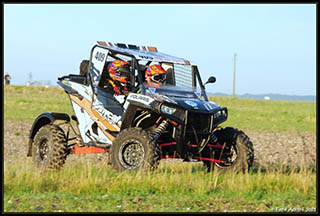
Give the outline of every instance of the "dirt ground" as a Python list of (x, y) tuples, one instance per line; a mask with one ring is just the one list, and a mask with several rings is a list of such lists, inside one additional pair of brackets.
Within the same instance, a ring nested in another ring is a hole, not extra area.
[[(306, 132), (278, 133), (258, 132), (244, 131), (250, 138), (253, 143), (255, 160), (254, 161), (255, 165), (258, 166), (268, 167), (272, 165), (287, 165), (295, 167), (316, 166), (316, 133)], [(3, 136), (4, 158), (5, 163), (11, 163), (17, 160), (32, 160), (26, 157), (29, 131), (31, 127), (31, 124), (25, 123), (16, 123), (5, 121), (4, 122)], [(106, 154), (92, 154), (88, 155), (69, 155), (67, 161), (71, 161), (81, 159), (92, 161), (98, 161), (103, 162), (108, 158)]]

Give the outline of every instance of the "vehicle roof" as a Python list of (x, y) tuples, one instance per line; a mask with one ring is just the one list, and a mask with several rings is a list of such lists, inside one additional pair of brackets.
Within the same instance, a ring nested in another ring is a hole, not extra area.
[(157, 48), (155, 47), (148, 46), (147, 49), (145, 46), (141, 46), (141, 47), (136, 45), (119, 43), (114, 43), (114, 44), (110, 42), (107, 43), (103, 41), (98, 41), (97, 43), (101, 46), (102, 46), (108, 49), (108, 50), (122, 53), (130, 55), (133, 55), (137, 60), (156, 61), (160, 61), (174, 63), (187, 65), (191, 65), (189, 61), (185, 59), (173, 56), (163, 53), (158, 52)]

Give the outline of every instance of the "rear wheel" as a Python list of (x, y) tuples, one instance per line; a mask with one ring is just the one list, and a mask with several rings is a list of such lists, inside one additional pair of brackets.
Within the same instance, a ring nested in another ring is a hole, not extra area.
[(113, 168), (119, 171), (130, 170), (149, 170), (151, 171), (157, 168), (160, 158), (160, 150), (158, 144), (153, 141), (151, 134), (147, 131), (140, 128), (128, 128), (120, 132), (117, 137), (114, 141), (111, 148), (111, 163)]
[(33, 151), (32, 158), (33, 156), (33, 161), (38, 168), (43, 169), (60, 169), (65, 162), (68, 153), (66, 144), (67, 144), (66, 137), (63, 130), (57, 125), (47, 124), (39, 129), (35, 136), (33, 146)]
[(202, 156), (205, 157), (221, 161), (222, 162), (203, 161), (209, 172), (213, 170), (220, 172), (248, 172), (253, 163), (254, 157), (254, 152), (253, 145), (248, 136), (242, 131), (231, 127), (229, 127), (216, 131), (215, 133), (218, 139), (219, 144), (224, 145), (224, 147), (220, 149), (212, 149), (206, 148)]

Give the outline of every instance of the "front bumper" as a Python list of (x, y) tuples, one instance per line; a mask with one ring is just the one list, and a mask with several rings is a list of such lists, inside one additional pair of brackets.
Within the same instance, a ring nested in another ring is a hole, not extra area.
[(191, 133), (189, 132), (195, 133), (195, 131), (198, 135), (202, 135), (205, 136), (210, 135), (217, 126), (227, 120), (228, 116), (228, 112), (226, 107), (221, 107), (223, 108), (218, 108), (214, 110), (215, 111), (209, 114), (205, 113), (196, 113), (188, 111), (187, 111), (185, 120), (186, 134)]

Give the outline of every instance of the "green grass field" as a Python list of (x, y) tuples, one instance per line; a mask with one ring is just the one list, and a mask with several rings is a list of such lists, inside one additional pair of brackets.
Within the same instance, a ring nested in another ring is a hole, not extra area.
[(275, 212), (282, 208), (296, 208), (312, 210), (316, 205), (316, 175), (309, 170), (295, 171), (258, 171), (246, 174), (231, 174), (219, 175), (215, 173), (209, 174), (204, 170), (202, 165), (179, 164), (174, 166), (163, 164), (153, 173), (117, 173), (108, 166), (102, 166), (98, 164), (84, 163), (75, 165), (67, 164), (61, 171), (55, 172), (41, 173), (30, 164), (24, 164), (18, 163), (5, 169), (4, 182), (4, 207), (5, 211), (35, 212), (39, 211), (50, 212), (138, 212), (235, 212)]
[[(164, 163), (153, 173), (118, 173), (103, 163), (91, 163), (85, 160), (67, 162), (61, 170), (52, 172), (41, 172), (34, 167), (31, 158), (14, 158), (10, 164), (4, 157), (4, 212), (291, 212), (316, 212), (316, 170), (283, 168), (262, 170), (255, 168), (249, 173), (243, 174), (227, 174), (207, 173), (201, 163), (179, 163), (175, 165)], [(254, 100), (217, 97), (212, 99), (221, 106), (227, 106), (229, 110), (229, 120), (222, 125), (241, 128), (247, 130), (292, 132), (298, 131), (316, 132), (316, 104), (311, 102), (260, 101)], [(43, 112), (64, 112), (72, 115), (72, 109), (67, 95), (59, 88), (10, 86), (4, 88), (4, 121), (27, 122), (31, 124), (36, 117)]]
[(32, 123), (38, 115), (44, 112), (61, 112), (65, 113), (72, 114), (72, 108), (71, 104), (67, 95), (62, 88), (56, 87), (52, 88), (48, 88), (37, 86), (32, 86), (28, 87), (24, 86), (5, 86), (4, 91), (4, 120), (17, 121), (22, 121)]
[[(267, 101), (247, 99), (242, 99), (223, 97), (211, 97), (210, 99), (220, 105), (228, 107), (229, 116), (227, 121), (222, 124), (222, 126), (228, 126), (237, 127), (242, 129), (270, 131), (307, 131), (316, 132), (316, 102), (310, 102), (273, 101)], [(56, 87), (52, 88), (38, 87), (12, 86), (6, 86), (4, 90), (4, 119), (12, 121), (24, 121), (32, 123), (37, 116), (43, 112), (63, 112), (72, 115), (72, 108), (68, 97), (62, 88)]]

